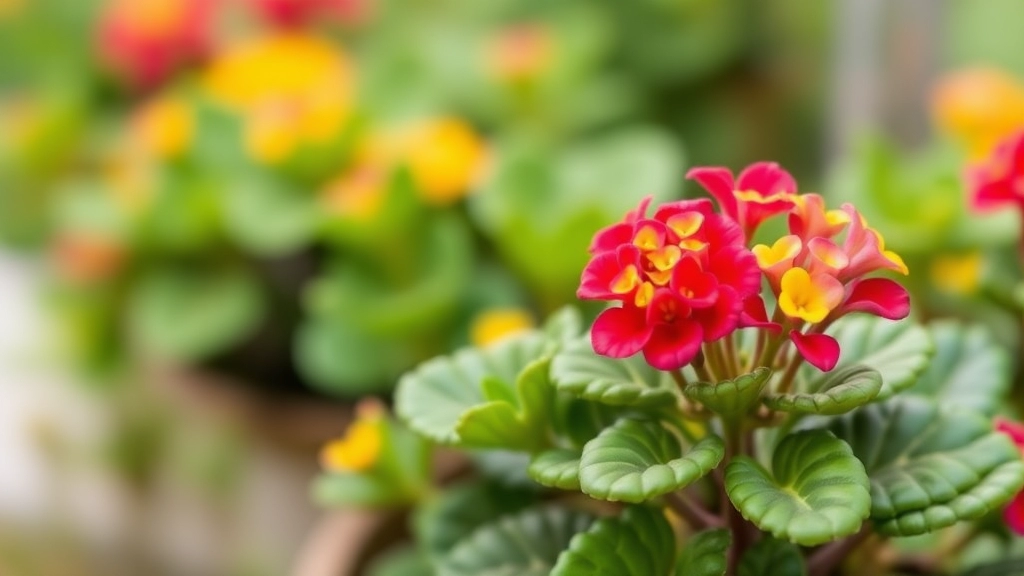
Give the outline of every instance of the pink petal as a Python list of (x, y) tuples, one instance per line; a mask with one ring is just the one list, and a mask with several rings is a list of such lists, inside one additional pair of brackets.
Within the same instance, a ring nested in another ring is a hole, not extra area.
[(710, 200), (705, 198), (697, 199), (682, 200), (663, 204), (656, 209), (653, 218), (666, 223), (672, 216), (686, 212), (697, 212), (705, 216), (709, 216), (714, 213), (714, 209)]
[(640, 351), (650, 339), (652, 334), (652, 328), (647, 324), (644, 312), (634, 307), (623, 307), (619, 308), (610, 308), (602, 312), (596, 319), (591, 330), (591, 340), (593, 348), (598, 354), (613, 358), (625, 358), (633, 355)]
[(632, 241), (633, 231), (633, 227), (632, 223), (617, 223), (600, 230), (595, 235), (588, 249), (591, 254), (602, 252), (612, 251), (622, 244), (627, 244)]
[(623, 220), (627, 223), (633, 223), (645, 217), (647, 211), (649, 206), (652, 201), (652, 196), (648, 195), (642, 199), (637, 208), (629, 212), (628, 211)]
[(1004, 511), (1004, 519), (1008, 527), (1014, 532), (1019, 535), (1024, 535), (1024, 492), (1017, 494), (1011, 502), (1007, 506)]
[(995, 430), (1010, 437), (1018, 447), (1024, 450), (1024, 424), (998, 417), (995, 420)]
[(727, 286), (721, 286), (718, 290), (718, 297), (712, 307), (693, 311), (692, 317), (701, 324), (704, 335), (704, 341), (709, 342), (715, 341), (734, 331), (738, 325), (742, 305), (739, 297), (733, 289)]
[(686, 175), (687, 179), (695, 180), (703, 187), (716, 199), (722, 212), (736, 220), (738, 216), (738, 206), (734, 193), (735, 189), (733, 177), (731, 171), (723, 167), (699, 167), (690, 170)]
[(718, 297), (718, 289), (719, 283), (716, 277), (712, 274), (707, 273), (702, 270), (699, 263), (692, 257), (684, 256), (676, 265), (672, 272), (670, 285), (689, 306), (697, 308), (705, 308), (713, 305)]
[(840, 309), (840, 315), (852, 312), (864, 312), (892, 320), (898, 320), (908, 317), (910, 310), (910, 298), (906, 289), (898, 283), (890, 279), (884, 278), (869, 278), (854, 282), (849, 296)]
[(760, 291), (762, 274), (754, 254), (744, 247), (727, 247), (710, 255), (708, 266), (708, 270), (717, 277), (720, 284), (729, 286), (736, 290), (742, 299)]
[(766, 196), (782, 192), (797, 193), (797, 185), (793, 177), (776, 163), (772, 162), (757, 162), (744, 169), (737, 179), (736, 189), (740, 191), (756, 191)]
[(705, 240), (713, 246), (732, 247), (736, 246), (741, 247), (745, 247), (746, 243), (744, 234), (738, 223), (729, 217), (716, 214), (706, 217), (702, 229), (705, 235)]
[(582, 272), (580, 285), (576, 293), (577, 297), (584, 300), (603, 299), (615, 299), (619, 297), (609, 289), (610, 284), (621, 271), (618, 258), (616, 252), (605, 252), (596, 255), (589, 261)]
[(739, 317), (739, 328), (745, 328), (752, 327), (766, 329), (774, 334), (778, 334), (782, 328), (780, 324), (769, 321), (763, 299), (760, 295), (755, 294), (744, 299)]
[(790, 338), (803, 358), (812, 365), (824, 372), (832, 370), (837, 364), (840, 353), (840, 348), (838, 342), (830, 336), (823, 334), (803, 334), (794, 329), (790, 334)]
[(703, 340), (701, 327), (697, 322), (690, 320), (680, 320), (670, 325), (659, 325), (643, 349), (645, 359), (652, 367), (667, 371), (679, 369), (688, 364), (694, 359), (699, 351)]

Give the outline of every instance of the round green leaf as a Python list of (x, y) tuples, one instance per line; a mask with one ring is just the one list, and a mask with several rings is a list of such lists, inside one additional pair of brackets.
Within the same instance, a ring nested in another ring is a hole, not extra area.
[(772, 459), (772, 474), (750, 457), (741, 456), (730, 462), (725, 471), (725, 484), (729, 497), (742, 515), (761, 529), (777, 537), (805, 546), (813, 546), (855, 533), (869, 513), (871, 505), (868, 480), (863, 466), (846, 443), (826, 431), (814, 430), (789, 434), (778, 444)]
[(624, 418), (605, 430), (584, 446), (580, 462), (579, 479), (582, 491), (593, 497), (610, 501), (642, 502), (689, 485), (715, 468), (724, 456), (724, 443), (717, 436), (709, 435), (685, 452), (678, 437), (658, 421)]
[(299, 326), (294, 337), (295, 360), (302, 375), (315, 387), (322, 391), (333, 395), (353, 397), (363, 394), (392, 389), (394, 381), (400, 376), (403, 369), (414, 363), (414, 352), (408, 343), (379, 337), (367, 333), (343, 319), (337, 318), (309, 318)]
[(757, 404), (766, 385), (772, 373), (768, 367), (761, 367), (748, 374), (743, 375), (731, 380), (726, 380), (718, 383), (696, 382), (688, 385), (683, 392), (688, 399), (699, 402), (712, 411), (724, 417), (731, 418), (741, 417), (747, 414)]
[(850, 444), (855, 454), (863, 461), (871, 480), (871, 517), (877, 531), (890, 536), (907, 536), (927, 533), (964, 520), (975, 520), (1003, 505), (1024, 486), (1024, 464), (1017, 449), (1009, 438), (994, 431), (990, 420), (976, 413), (956, 407), (940, 406), (930, 399), (908, 396), (869, 406), (831, 421), (830, 429)]
[(692, 536), (686, 543), (676, 563), (676, 576), (724, 576), (727, 568), (727, 555), (731, 542), (731, 532), (727, 529), (714, 529), (701, 532)]
[(804, 561), (799, 549), (789, 542), (765, 536), (745, 552), (738, 567), (738, 576), (805, 576), (806, 572)]
[(530, 461), (528, 472), (529, 476), (542, 485), (565, 490), (580, 490), (579, 478), (580, 454), (579, 450), (563, 449), (553, 449), (538, 454)]
[(953, 321), (942, 321), (931, 324), (929, 328), (935, 343), (936, 353), (927, 369), (909, 392), (936, 398), (941, 402), (973, 410), (986, 415), (994, 415), (1002, 405), (1011, 385), (1011, 376), (1009, 359), (1005, 351), (986, 329), (980, 326), (966, 327)]
[[(539, 333), (529, 332), (500, 341), (487, 349), (464, 349), (449, 356), (434, 358), (402, 377), (397, 388), (395, 400), (396, 413), (413, 429), (435, 442), (446, 444), (462, 444), (459, 427), (468, 428), (474, 435), (485, 436), (489, 430), (504, 439), (506, 432), (518, 434), (521, 430), (500, 430), (488, 424), (495, 423), (502, 425), (518, 420), (519, 411), (524, 406), (514, 406), (507, 401), (494, 399), (494, 391), (503, 385), (506, 389), (505, 398), (516, 398), (516, 382), (529, 385), (531, 393), (543, 393), (536, 378), (519, 380), (520, 372), (543, 355), (547, 342)], [(492, 397), (487, 396), (482, 385), (486, 378)]]
[(837, 415), (845, 413), (869, 402), (874, 399), (882, 388), (882, 377), (877, 371), (862, 365), (854, 365), (836, 369), (826, 375), (821, 384), (812, 384), (810, 388), (818, 391), (811, 393), (768, 394), (764, 399), (764, 404), (773, 410), (811, 414)]
[(868, 315), (850, 315), (838, 320), (829, 332), (840, 343), (841, 355), (837, 368), (860, 364), (876, 370), (882, 375), (882, 388), (875, 400), (883, 400), (913, 385), (927, 366), (934, 353), (934, 347), (927, 329), (910, 321), (895, 322)]
[(386, 552), (374, 560), (367, 570), (368, 576), (434, 576), (434, 570), (429, 560), (423, 552), (410, 545), (406, 545)]
[(408, 499), (407, 494), (400, 490), (392, 483), (370, 474), (344, 473), (325, 473), (314, 479), (312, 486), (312, 499), (320, 507), (331, 507), (370, 506), (370, 507), (387, 506), (406, 503)]
[(587, 514), (554, 507), (526, 510), (513, 516), (508, 516), (480, 527), (456, 545), (447, 556), (437, 563), (438, 576), (548, 576), (560, 555), (575, 535), (587, 529), (593, 522), (593, 517)]
[(483, 380), (485, 398), (490, 401), (471, 408), (462, 414), (456, 425), (456, 432), (462, 445), (477, 448), (498, 448), (514, 450), (536, 451), (547, 444), (547, 422), (553, 397), (553, 389), (548, 378), (550, 359), (543, 358), (528, 364), (516, 379), (514, 389), (510, 392), (508, 387), (496, 379), (487, 377)]
[(557, 563), (551, 571), (549, 576), (648, 576), (669, 574), (675, 554), (675, 537), (671, 527), (661, 511), (641, 506), (635, 506), (627, 509), (620, 517), (599, 519), (588, 530), (573, 537), (568, 549), (559, 557)]
[(192, 361), (206, 358), (226, 350), (251, 336), (264, 318), (264, 298), (256, 279), (241, 271), (226, 271), (211, 273), (198, 270), (163, 269), (144, 276), (132, 292), (128, 306), (129, 322), (133, 332), (145, 347), (161, 355), (180, 361)]
[(585, 399), (611, 405), (644, 407), (673, 406), (677, 401), (676, 387), (668, 373), (651, 368), (640, 355), (620, 360), (598, 355), (594, 352), (588, 335), (570, 342), (555, 357), (552, 363), (552, 377), (558, 389)]
[(310, 242), (319, 220), (319, 209), (316, 196), (294, 188), (265, 175), (259, 178), (246, 178), (227, 187), (225, 196), (224, 217), (227, 230), (234, 240), (247, 249), (263, 255), (277, 256), (298, 250)]

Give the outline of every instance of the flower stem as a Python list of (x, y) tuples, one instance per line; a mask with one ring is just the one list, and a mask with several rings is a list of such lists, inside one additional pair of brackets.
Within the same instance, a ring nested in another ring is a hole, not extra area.
[(685, 389), (689, 384), (684, 374), (681, 369), (671, 370), (670, 374), (680, 390), (681, 391)]
[(802, 358), (798, 352), (794, 350), (794, 352), (789, 362), (786, 370), (780, 380), (777, 391), (780, 393), (788, 393), (791, 388), (797, 372), (802, 362), (801, 363)]
[(733, 376), (738, 376), (743, 373), (741, 365), (738, 356), (735, 341), (732, 333), (729, 333), (726, 337), (725, 341), (722, 343), (724, 350), (725, 359), (729, 369), (732, 373)]
[(691, 364), (700, 380), (706, 382), (712, 383), (716, 382), (705, 363), (705, 358), (703, 352), (700, 352)]
[(697, 531), (712, 527), (719, 527), (723, 525), (720, 519), (708, 511), (698, 503), (691, 500), (681, 491), (666, 494), (667, 501), (671, 508), (683, 518), (693, 529)]
[[(723, 480), (722, 495), (723, 515), (731, 532), (732, 540), (728, 556), (728, 567), (727, 574), (735, 574), (740, 558), (748, 545), (745, 521), (738, 509), (734, 506), (729, 498)], [(742, 426), (741, 421), (732, 421), (724, 420), (723, 424), (725, 436), (726, 452), (723, 462), (727, 463), (742, 452)]]

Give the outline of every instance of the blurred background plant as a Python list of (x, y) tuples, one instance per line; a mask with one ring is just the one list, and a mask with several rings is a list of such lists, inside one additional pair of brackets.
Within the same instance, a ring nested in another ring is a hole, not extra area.
[[(966, 211), (963, 167), (1021, 123), (1024, 40), (1013, 28), (1024, 10), (1016, 1), (837, 0), (812, 4), (790, 0), (492, 0), (0, 0), (0, 233), (7, 290), (0, 298), (9, 337), (0, 369), (12, 416), (0, 436), (32, 446), (33, 476), (12, 459), (0, 471), (16, 489), (52, 477), (76, 487), (83, 469), (112, 472), (134, 510), (95, 514), (160, 525), (168, 486), (197, 486), (218, 530), (236, 543), (217, 553), (173, 553), (164, 531), (114, 530), (105, 550), (132, 550), (147, 574), (280, 574), (315, 512), (305, 504), (305, 481), (316, 471), (315, 447), (344, 428), (351, 402), (364, 393), (387, 397), (399, 374), (427, 357), (537, 324), (573, 297), (590, 235), (649, 195), (661, 200), (685, 195), (682, 175), (689, 164), (740, 166), (770, 157), (836, 201), (853, 200), (909, 263), (916, 301), (926, 316), (965, 316), (992, 326), (1008, 348), (1019, 342), (1019, 222), (1009, 213), (980, 217)], [(0, 572), (18, 574), (119, 573), (80, 561), (51, 567), (21, 534), (52, 534), (51, 510), (7, 515), (0, 500)], [(94, 555), (96, 542), (57, 522), (69, 550)], [(88, 385), (58, 392), (35, 385), (41, 372)], [(290, 510), (290, 521), (252, 521), (253, 510)], [(79, 413), (89, 414), (88, 433), (63, 424)], [(200, 470), (181, 483), (181, 470)]]

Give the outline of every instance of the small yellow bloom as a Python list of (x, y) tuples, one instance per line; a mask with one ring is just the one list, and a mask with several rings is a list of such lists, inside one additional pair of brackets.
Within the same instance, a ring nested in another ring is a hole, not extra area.
[(374, 166), (367, 165), (353, 168), (327, 185), (323, 195), (324, 201), (330, 211), (339, 215), (349, 217), (361, 221), (370, 221), (380, 213), (388, 186), (388, 174), (384, 169)]
[(321, 464), (324, 469), (331, 472), (364, 472), (373, 467), (379, 459), (383, 442), (382, 429), (385, 409), (376, 401), (364, 401), (356, 407), (356, 419), (349, 427), (344, 436), (327, 444), (321, 451)]
[(170, 96), (165, 96), (152, 101), (139, 110), (134, 119), (133, 130), (141, 145), (159, 158), (175, 158), (186, 150), (193, 138), (194, 126), (192, 111), (188, 105), (180, 99)]
[(409, 138), (406, 159), (413, 177), (426, 201), (433, 204), (450, 204), (467, 194), (480, 175), (486, 156), (484, 143), (472, 128), (466, 122), (451, 118), (442, 118), (421, 124), (413, 129)]
[(185, 0), (119, 0), (113, 7), (131, 28), (148, 37), (163, 37), (177, 30), (187, 16), (189, 5)]
[(474, 318), (470, 330), (471, 341), (474, 346), (483, 347), (490, 345), (511, 335), (533, 328), (534, 324), (533, 318), (527, 311), (517, 308), (498, 308), (484, 311)]
[(998, 142), (1012, 133), (1024, 127), (1024, 85), (1014, 77), (997, 69), (977, 68), (955, 72), (947, 76), (934, 88), (932, 100), (932, 114), (937, 127), (961, 140), (966, 146), (972, 158), (986, 157)]
[(799, 237), (795, 235), (787, 235), (777, 240), (771, 247), (761, 244), (755, 246), (751, 249), (757, 260), (759, 267), (763, 270), (770, 268), (782, 262), (795, 258), (802, 251), (802, 243)]
[(781, 282), (781, 292), (778, 299), (779, 305), (782, 310), (788, 317), (800, 319), (812, 323), (818, 323), (825, 319), (831, 311), (839, 305), (843, 295), (843, 286), (833, 277), (826, 274), (816, 274), (812, 276), (802, 268), (797, 267), (789, 270), (783, 275)]
[(977, 250), (962, 254), (950, 254), (938, 257), (933, 260), (930, 270), (932, 283), (939, 289), (950, 293), (968, 295), (976, 292), (980, 284), (984, 267), (984, 259), (982, 253)]

